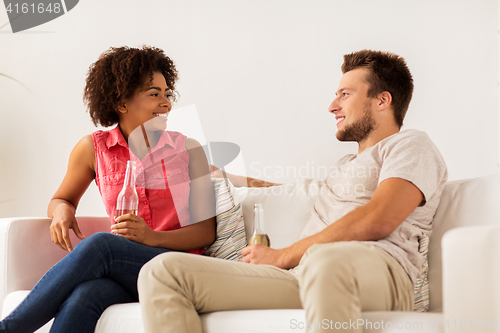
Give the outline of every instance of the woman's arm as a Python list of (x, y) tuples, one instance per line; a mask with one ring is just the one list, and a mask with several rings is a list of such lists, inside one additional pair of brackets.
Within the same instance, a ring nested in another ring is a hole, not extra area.
[(214, 193), (210, 176), (210, 169), (202, 146), (194, 139), (186, 138), (186, 149), (189, 155), (190, 194), (189, 205), (190, 213), (192, 224), (176, 230), (168, 231), (153, 231), (146, 224), (143, 219), (133, 214), (129, 214), (123, 215), (115, 219), (117, 223), (111, 227), (112, 232), (146, 245), (157, 247), (163, 247), (173, 250), (186, 251), (208, 246), (214, 242), (216, 233), (215, 208), (215, 202)]
[(69, 251), (73, 249), (69, 236), (69, 229), (73, 229), (78, 238), (83, 239), (84, 237), (80, 231), (75, 217), (75, 213), (78, 203), (95, 176), (94, 168), (95, 160), (93, 140), (91, 134), (81, 139), (74, 148), (69, 159), (67, 172), (60, 186), (52, 198), (48, 206), (47, 215), (53, 219), (50, 228), (51, 238), (54, 243), (63, 249)]
[(262, 180), (243, 176), (235, 175), (228, 173), (218, 168), (213, 165), (210, 165), (211, 169), (211, 173), (212, 177), (217, 178), (226, 178), (236, 187), (265, 187), (278, 186), (282, 184), (269, 182)]

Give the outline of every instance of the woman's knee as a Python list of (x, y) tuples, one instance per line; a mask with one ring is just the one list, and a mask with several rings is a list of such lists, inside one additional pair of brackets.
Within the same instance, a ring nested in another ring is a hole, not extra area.
[(111, 249), (117, 246), (120, 247), (122, 246), (124, 241), (129, 241), (124, 238), (110, 233), (104, 232), (98, 232), (82, 240), (78, 245), (80, 248), (80, 250), (97, 250), (101, 251), (106, 248)]
[(85, 238), (81, 243), (85, 242), (93, 245), (104, 244), (108, 244), (113, 242), (118, 239), (117, 235), (111, 234), (113, 233), (103, 232), (97, 232), (88, 237)]

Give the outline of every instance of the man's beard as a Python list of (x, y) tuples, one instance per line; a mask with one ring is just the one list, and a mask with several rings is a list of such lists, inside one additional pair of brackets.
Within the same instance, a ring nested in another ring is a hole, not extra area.
[(362, 118), (358, 121), (352, 124), (349, 124), (344, 127), (344, 129), (337, 132), (336, 136), (339, 141), (350, 141), (361, 142), (367, 138), (369, 134), (373, 131), (375, 127), (375, 123), (371, 115), (371, 111), (369, 106), (365, 106), (364, 114)]

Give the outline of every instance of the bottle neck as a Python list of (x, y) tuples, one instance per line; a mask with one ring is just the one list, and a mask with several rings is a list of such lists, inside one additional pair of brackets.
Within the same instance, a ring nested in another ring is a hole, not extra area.
[(264, 221), (264, 211), (262, 207), (262, 206), (257, 207), (256, 205), (254, 212), (255, 213), (254, 226), (254, 234), (265, 234)]
[(135, 170), (135, 162), (131, 161), (128, 161), (127, 163), (127, 167), (124, 182), (124, 187), (135, 187), (135, 176), (134, 178)]

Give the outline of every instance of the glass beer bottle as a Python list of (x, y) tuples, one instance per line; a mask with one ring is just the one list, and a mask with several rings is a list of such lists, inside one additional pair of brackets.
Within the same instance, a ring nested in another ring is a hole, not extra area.
[(116, 217), (126, 214), (137, 214), (138, 204), (138, 197), (135, 186), (135, 173), (136, 165), (135, 161), (128, 160), (127, 163), (127, 167), (123, 187), (118, 196), (116, 208)]
[(264, 216), (263, 203), (258, 203), (260, 204), (255, 204), (254, 209), (255, 216), (254, 225), (254, 230), (252, 235), (249, 241), (249, 245), (256, 244), (260, 244), (265, 246), (270, 247), (270, 240), (264, 229)]

